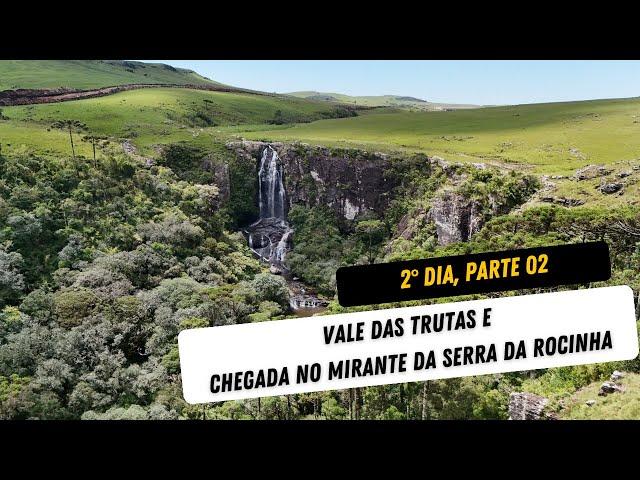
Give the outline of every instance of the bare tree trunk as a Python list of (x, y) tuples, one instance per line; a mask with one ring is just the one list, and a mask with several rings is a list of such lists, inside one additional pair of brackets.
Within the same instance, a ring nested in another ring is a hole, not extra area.
[(349, 394), (349, 412), (350, 420), (353, 420), (353, 389), (351, 388), (348, 390)]
[(258, 414), (258, 418), (260, 421), (261, 417), (261, 399), (259, 396), (257, 400)]
[(72, 152), (72, 156), (75, 161), (75, 149), (73, 140), (72, 135), (72, 130), (70, 125), (69, 127), (69, 131), (70, 141)]
[(409, 398), (409, 394), (407, 394), (406, 408), (405, 419), (408, 420), (410, 419), (410, 414), (411, 398)]
[(291, 410), (292, 412), (291, 405), (291, 396), (289, 395), (286, 396), (287, 400), (287, 420), (290, 420), (291, 418)]
[(421, 415), (421, 419), (424, 420), (426, 419), (427, 407), (427, 386), (428, 382), (426, 380), (424, 383), (423, 381), (422, 396)]
[(362, 395), (361, 388), (359, 387), (355, 389), (355, 419), (360, 421), (361, 417), (361, 407)]

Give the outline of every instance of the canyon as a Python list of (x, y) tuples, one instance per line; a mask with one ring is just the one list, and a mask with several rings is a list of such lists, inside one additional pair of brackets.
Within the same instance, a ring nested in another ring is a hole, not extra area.
[[(458, 187), (472, 174), (473, 169), (484, 170), (484, 165), (453, 166), (440, 158), (423, 156), (408, 158), (354, 149), (344, 149), (295, 143), (266, 142), (241, 140), (226, 143), (226, 148), (248, 169), (247, 187), (251, 184), (255, 185), (257, 214), (250, 224), (242, 228), (250, 248), (259, 259), (268, 264), (272, 273), (285, 276), (290, 288), (292, 310), (315, 309), (326, 305), (327, 301), (319, 298), (289, 272), (286, 262), (287, 253), (292, 249), (295, 241), (295, 231), (287, 220), (288, 213), (295, 204), (310, 207), (321, 206), (330, 207), (346, 232), (359, 220), (365, 218), (385, 218), (394, 200), (400, 196), (408, 176), (407, 171), (413, 168), (413, 175), (442, 178), (427, 208), (410, 210), (398, 221), (394, 237), (409, 240), (426, 228), (433, 228), (438, 245), (468, 241), (492, 215), (505, 213), (510, 209), (491, 195), (483, 202), (464, 193)], [(229, 167), (212, 167), (219, 189), (228, 198), (231, 188), (229, 180)]]

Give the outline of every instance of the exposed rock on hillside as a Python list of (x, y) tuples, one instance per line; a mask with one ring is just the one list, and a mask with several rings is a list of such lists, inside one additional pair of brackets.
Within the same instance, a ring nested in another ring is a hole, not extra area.
[(533, 420), (554, 419), (557, 417), (552, 413), (544, 411), (548, 404), (548, 399), (544, 397), (530, 393), (522, 392), (515, 392), (510, 395), (508, 408), (509, 420)]
[(620, 392), (624, 391), (623, 387), (611, 381), (605, 381), (601, 386), (599, 391), (598, 394), (600, 396), (605, 396), (612, 393)]
[(421, 209), (411, 215), (406, 213), (400, 220), (397, 227), (397, 233), (398, 237), (408, 240), (412, 238), (422, 229), (426, 227), (426, 224), (429, 220), (429, 215), (422, 209)]
[(132, 143), (130, 139), (126, 139), (122, 144), (122, 148), (125, 153), (135, 160), (144, 164), (148, 167), (152, 166), (154, 163), (154, 159), (140, 155), (136, 146)]
[(624, 374), (621, 372), (617, 370), (616, 370), (611, 374), (610, 379), (611, 382), (616, 382), (622, 378), (624, 378)]
[(618, 182), (607, 183), (605, 182), (599, 186), (599, 190), (603, 193), (606, 194), (610, 194), (615, 193), (619, 191), (623, 188), (623, 184)]
[[(339, 150), (301, 144), (292, 144), (272, 143), (284, 165), (285, 183), (289, 205), (300, 204), (311, 206), (322, 204), (330, 206), (343, 218), (352, 220), (369, 209), (379, 214), (383, 213), (389, 202), (391, 191), (397, 184), (384, 175), (390, 163), (387, 155), (354, 150)], [(226, 145), (242, 158), (255, 160), (256, 170), (262, 152), (269, 143), (252, 141), (230, 142)]]
[(214, 179), (214, 183), (218, 186), (220, 199), (224, 201), (228, 201), (230, 194), (230, 188), (229, 167), (227, 163), (214, 161), (211, 157), (204, 157), (202, 166), (204, 170), (212, 172)]
[(461, 241), (468, 241), (473, 234), (479, 231), (484, 222), (483, 216), (481, 212), (481, 206), (477, 201), (466, 198), (460, 194), (452, 192), (445, 192), (433, 200), (431, 209), (428, 216), (435, 224), (439, 244), (444, 245)]
[[(346, 221), (356, 219), (367, 212), (374, 212), (379, 218), (383, 218), (392, 199), (402, 191), (401, 187), (411, 176), (425, 178), (433, 176), (440, 178), (434, 185), (439, 189), (429, 205), (420, 206), (410, 211), (399, 220), (397, 235), (409, 241), (432, 223), (438, 243), (442, 245), (469, 240), (473, 234), (477, 233), (492, 214), (505, 214), (518, 203), (494, 192), (481, 193), (486, 185), (482, 180), (474, 180), (484, 185), (477, 188), (468, 184), (474, 177), (473, 172), (487, 170), (486, 165), (468, 166), (448, 163), (439, 157), (418, 156), (410, 158), (397, 158), (384, 154), (352, 149), (336, 149), (297, 143), (289, 144), (242, 140), (227, 143), (227, 148), (234, 152), (236, 158), (250, 165), (250, 176), (256, 176), (262, 154), (269, 145), (275, 150), (283, 166), (284, 183), (288, 210), (295, 204), (308, 206), (327, 205)], [(491, 179), (494, 173), (486, 172), (479, 178)], [(514, 180), (522, 183), (527, 191), (527, 180)], [(412, 195), (414, 190), (410, 189), (405, 195)]]
[(605, 176), (611, 173), (611, 170), (606, 168), (601, 165), (588, 165), (576, 171), (574, 177), (578, 180), (587, 180), (599, 177)]
[(573, 207), (582, 205), (586, 202), (581, 199), (570, 198), (564, 197), (545, 196), (540, 198), (540, 201), (547, 203), (551, 203), (567, 207)]

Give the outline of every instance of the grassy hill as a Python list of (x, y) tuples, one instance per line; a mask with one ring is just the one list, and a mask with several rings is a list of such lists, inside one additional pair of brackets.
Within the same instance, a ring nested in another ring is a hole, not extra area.
[[(560, 413), (560, 418), (565, 419), (593, 420), (604, 419), (627, 420), (640, 418), (640, 375), (635, 373), (627, 373), (620, 382), (625, 390), (621, 393), (610, 394), (604, 397), (599, 397), (598, 392), (602, 381), (595, 382), (577, 391), (566, 404), (565, 408)], [(595, 404), (591, 406), (586, 405), (587, 400), (595, 400)]]
[(312, 100), (338, 103), (368, 107), (390, 107), (410, 110), (429, 111), (449, 109), (471, 108), (478, 107), (472, 105), (452, 104), (432, 103), (418, 98), (406, 96), (387, 95), (375, 96), (353, 96), (336, 93), (328, 93), (312, 91), (299, 91), (286, 94), (293, 96)]
[[(263, 128), (270, 123), (305, 122), (345, 114), (344, 108), (322, 102), (316, 102), (284, 96), (255, 95), (244, 93), (229, 93), (173, 88), (158, 88), (128, 91), (104, 97), (59, 103), (4, 107), (0, 121), (0, 141), (6, 151), (19, 150), (28, 148), (47, 153), (69, 153), (68, 135), (62, 131), (50, 128), (56, 120), (71, 119), (83, 123), (91, 133), (113, 137), (114, 140), (128, 138), (145, 153), (152, 153), (153, 145), (184, 141), (207, 145), (213, 136), (221, 135), (223, 127), (246, 124), (253, 124)], [(80, 153), (88, 154), (89, 145), (79, 145)]]
[(132, 61), (82, 60), (49, 60), (43, 61), (1, 60), (0, 65), (0, 90), (23, 88), (35, 89), (63, 87), (79, 89), (87, 89), (126, 84), (147, 83), (156, 84), (160, 83), (181, 84), (214, 85), (221, 85), (190, 70), (176, 68), (163, 64), (155, 64)]
[(532, 166), (536, 172), (551, 174), (568, 174), (589, 163), (609, 164), (621, 161), (631, 161), (640, 158), (640, 98), (621, 99), (495, 107), (443, 112), (369, 111), (357, 117), (316, 122), (309, 124), (284, 127), (273, 127), (245, 132), (248, 138), (277, 140), (298, 140), (311, 143), (341, 146), (359, 146), (371, 150), (421, 152), (440, 156), (452, 161), (493, 163), (527, 167)]
[[(155, 143), (166, 143), (177, 140), (206, 141), (207, 135), (240, 136), (255, 139), (298, 141), (339, 146), (355, 146), (371, 150), (421, 152), (454, 161), (491, 163), (523, 168), (546, 174), (566, 175), (587, 164), (609, 164), (633, 162), (640, 158), (640, 100), (636, 98), (465, 109), (452, 111), (424, 111), (431, 104), (420, 99), (392, 96), (360, 97), (314, 92), (295, 92), (290, 95), (270, 96), (160, 88), (151, 90), (123, 92), (107, 97), (53, 104), (4, 108), (0, 126), (0, 143), (14, 147), (25, 144), (56, 152), (62, 134), (47, 128), (57, 119), (76, 119), (86, 124), (92, 132), (119, 138), (130, 138), (143, 149)], [(77, 88), (91, 88), (122, 83), (215, 83), (193, 72), (164, 65), (117, 61), (0, 61), (0, 88), (35, 88), (67, 86)], [(347, 104), (390, 107), (361, 112), (357, 117), (347, 118), (338, 109)], [(401, 106), (419, 105), (422, 111), (400, 110)]]

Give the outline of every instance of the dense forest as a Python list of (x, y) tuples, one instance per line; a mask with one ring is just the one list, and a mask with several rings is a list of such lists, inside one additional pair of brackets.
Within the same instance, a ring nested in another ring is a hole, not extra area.
[[(336, 300), (335, 273), (340, 266), (602, 240), (610, 247), (612, 278), (605, 283), (562, 287), (566, 289), (629, 284), (636, 298), (636, 317), (640, 317), (640, 101), (636, 98), (470, 108), (458, 104), (437, 105), (410, 97), (349, 97), (306, 92), (290, 95), (237, 89), (170, 65), (125, 61), (0, 61), (0, 419), (507, 419), (514, 394), (539, 394), (555, 418), (640, 418), (640, 360), (275, 397), (192, 406), (183, 400), (177, 336), (184, 329), (273, 320), (417, 304), (421, 302), (342, 308)], [(622, 385), (618, 393), (599, 398), (597, 389), (616, 369)], [(78, 99), (82, 90), (107, 88), (97, 96)], [(425, 302), (450, 302), (484, 297), (472, 295)], [(542, 292), (538, 290), (489, 294), (495, 296)], [(265, 205), (265, 183), (274, 200)]]
[[(506, 419), (509, 396), (512, 391), (529, 391), (551, 398), (555, 409), (561, 410), (565, 399), (579, 389), (609, 376), (614, 369), (640, 373), (640, 360), (633, 361), (315, 393), (192, 406), (182, 399), (177, 337), (181, 329), (273, 320), (292, 316), (287, 282), (254, 256), (241, 229), (257, 216), (255, 165), (239, 160), (223, 143), (206, 152), (182, 143), (165, 148), (155, 162), (142, 162), (112, 146), (104, 145), (98, 158), (78, 155), (47, 157), (30, 152), (0, 154), (0, 419)], [(335, 302), (335, 271), (338, 266), (604, 239), (610, 245), (613, 275), (608, 284), (629, 284), (637, 295), (640, 290), (640, 207), (631, 205), (620, 208), (589, 207), (569, 208), (550, 204), (520, 208), (541, 186), (533, 175), (460, 165), (424, 171), (424, 156), (407, 155), (392, 162), (393, 183), (385, 209), (365, 211), (349, 220), (321, 202), (293, 202), (287, 216), (295, 235), (286, 263), (293, 275), (331, 301), (326, 313), (347, 312)], [(434, 224), (427, 215), (437, 195), (456, 178), (452, 193), (472, 202), (483, 222), (469, 239), (440, 244)], [(222, 190), (216, 176), (221, 164), (228, 170), (228, 192)]]

